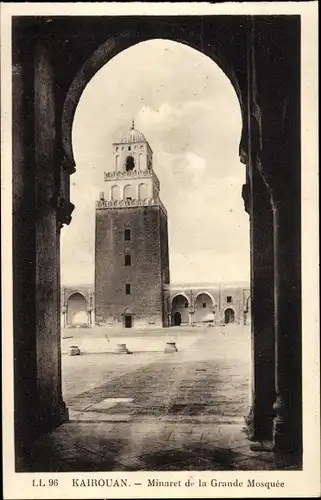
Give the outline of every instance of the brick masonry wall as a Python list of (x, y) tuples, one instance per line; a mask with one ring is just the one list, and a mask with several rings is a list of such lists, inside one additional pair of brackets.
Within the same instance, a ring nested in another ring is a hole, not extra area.
[[(167, 215), (160, 209), (160, 240), (161, 256), (162, 276), (162, 280), (165, 285), (170, 283), (169, 256), (168, 233), (168, 228)], [(163, 325), (167, 325), (168, 323), (167, 311), (166, 306), (164, 292), (162, 292), (162, 302), (163, 306), (162, 315), (162, 319)]]
[[(154, 324), (158, 326), (163, 324), (162, 276), (165, 272), (162, 271), (161, 234), (166, 231), (161, 229), (161, 209), (157, 206), (149, 207), (132, 207), (117, 209), (96, 209), (95, 277), (96, 307), (96, 321), (103, 323), (122, 323), (123, 319), (122, 315), (126, 309), (133, 313), (133, 326), (140, 326)], [(131, 229), (131, 241), (125, 241), (124, 233), (125, 229)], [(131, 266), (125, 266), (125, 254), (131, 255)], [(131, 284), (131, 294), (126, 296), (125, 289), (125, 283)], [(165, 268), (169, 266), (166, 262)]]

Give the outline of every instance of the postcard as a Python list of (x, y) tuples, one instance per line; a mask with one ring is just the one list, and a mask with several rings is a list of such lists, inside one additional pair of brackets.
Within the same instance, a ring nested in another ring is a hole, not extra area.
[(318, 24), (316, 2), (143, 3), (27, 3), (1, 3), (2, 176), (3, 446), (4, 496), (5, 500), (128, 498), (254, 498), (318, 496), (320, 492), (319, 303), (317, 105)]

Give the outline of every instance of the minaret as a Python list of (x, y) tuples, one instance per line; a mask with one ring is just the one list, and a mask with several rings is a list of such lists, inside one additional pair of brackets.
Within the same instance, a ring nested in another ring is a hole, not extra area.
[[(134, 128), (134, 120), (131, 127), (122, 137), (120, 142), (113, 144), (113, 170), (105, 173), (105, 183), (106, 188), (104, 194), (99, 199), (106, 201), (108, 206), (129, 206), (160, 203), (159, 198), (159, 194), (160, 184), (158, 178), (153, 170), (153, 153), (146, 139), (143, 134)], [(163, 210), (166, 211), (163, 206)]]
[(123, 134), (120, 141), (112, 145), (113, 158), (112, 169), (104, 174), (105, 189), (101, 193), (96, 205), (95, 281), (96, 307), (96, 322), (111, 325), (121, 325), (125, 327), (158, 327), (167, 324), (167, 320), (164, 302), (164, 289), (169, 283), (169, 269), (167, 212), (159, 197), (160, 185), (158, 178), (153, 169), (153, 152), (144, 135), (136, 129), (133, 121), (131, 128)]

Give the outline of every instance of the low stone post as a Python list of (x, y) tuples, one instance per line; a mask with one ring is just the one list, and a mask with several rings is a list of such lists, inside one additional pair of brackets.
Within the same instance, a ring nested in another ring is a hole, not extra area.
[(68, 351), (69, 356), (81, 355), (80, 354), (80, 350), (78, 346), (76, 345), (71, 345), (73, 346), (69, 346)]
[(116, 347), (115, 353), (118, 354), (130, 354), (130, 352), (127, 347), (126, 344), (117, 344)]
[(176, 342), (167, 342), (164, 351), (164, 353), (171, 353), (178, 352), (178, 350), (176, 346)]

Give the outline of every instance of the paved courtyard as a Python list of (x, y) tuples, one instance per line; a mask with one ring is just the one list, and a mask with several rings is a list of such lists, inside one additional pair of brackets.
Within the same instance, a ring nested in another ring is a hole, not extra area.
[[(131, 332), (124, 337), (124, 331), (108, 331), (107, 338), (103, 329), (69, 330), (63, 331), (62, 347), (63, 387), (64, 399), (69, 409), (70, 421), (38, 441), (35, 446), (36, 459), (31, 470), (84, 471), (163, 470), (261, 470), (281, 468), (297, 468), (298, 464), (289, 457), (279, 456), (267, 451), (253, 452), (244, 430), (244, 416), (248, 415), (250, 392), (250, 340), (248, 327), (232, 325), (224, 327), (162, 329), (151, 331)], [(176, 341), (177, 353), (163, 353), (167, 341)], [(125, 343), (132, 354), (115, 354), (117, 343)], [(78, 345), (81, 350), (81, 356), (67, 356), (69, 345)]]

